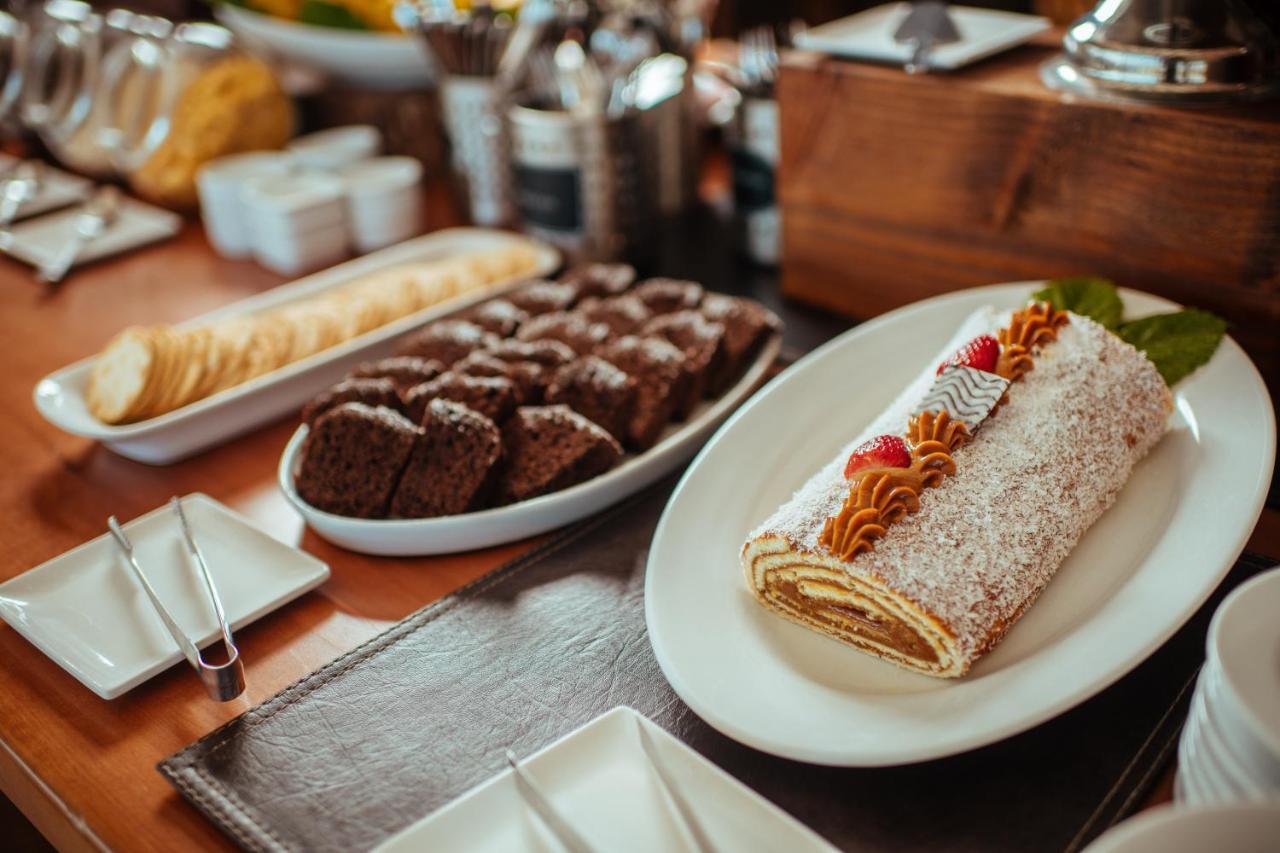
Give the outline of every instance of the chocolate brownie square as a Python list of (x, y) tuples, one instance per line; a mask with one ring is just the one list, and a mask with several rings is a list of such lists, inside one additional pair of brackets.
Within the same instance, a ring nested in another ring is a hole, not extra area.
[(453, 365), (453, 371), (471, 376), (484, 377), (497, 377), (509, 379), (513, 383), (516, 395), (516, 405), (527, 405), (534, 404), (541, 400), (543, 390), (548, 381), (544, 375), (550, 369), (533, 362), (525, 361), (505, 361), (483, 351), (473, 353)]
[(654, 315), (642, 301), (632, 293), (603, 299), (593, 298), (582, 300), (572, 312), (591, 322), (606, 324), (613, 336), (632, 334)]
[(512, 336), (520, 326), (529, 318), (529, 314), (506, 299), (492, 299), (475, 306), (459, 317), (473, 323), (492, 333), (504, 338)]
[(392, 380), (384, 377), (376, 378), (357, 378), (345, 379), (318, 395), (305, 406), (302, 412), (302, 421), (310, 425), (327, 412), (345, 403), (356, 402), (363, 403), (369, 406), (384, 406), (400, 412), (403, 408), (397, 386)]
[(472, 322), (450, 319), (437, 321), (402, 340), (396, 350), (396, 355), (415, 356), (451, 365), (474, 351), (488, 348), (501, 339)]
[(604, 429), (565, 406), (520, 407), (502, 429), (505, 462), (497, 483), (496, 502), (500, 504), (514, 503), (558, 491), (591, 479), (613, 467), (621, 457), (621, 447)]
[(662, 314), (696, 308), (703, 298), (704, 290), (700, 284), (692, 281), (669, 278), (651, 278), (637, 285), (632, 292), (645, 303), (653, 314)]
[(539, 280), (528, 283), (509, 293), (504, 298), (531, 316), (535, 316), (556, 311), (561, 311), (569, 309), (577, 299), (578, 289), (574, 284)]
[(444, 399), (463, 404), (497, 423), (504, 421), (516, 407), (516, 390), (512, 380), (502, 377), (483, 377), (473, 376), (451, 370), (431, 381), (414, 387), (404, 397), (407, 415), (416, 423), (421, 423), (430, 400)]
[(525, 341), (550, 340), (558, 341), (566, 345), (578, 355), (586, 355), (593, 351), (609, 337), (610, 331), (608, 326), (602, 323), (593, 323), (574, 313), (564, 312), (550, 312), (533, 318), (526, 322), (517, 333), (517, 339)]
[(403, 392), (416, 385), (432, 380), (445, 371), (446, 366), (439, 361), (429, 360), (414, 356), (398, 356), (360, 364), (348, 376), (355, 378), (386, 378), (391, 380), (399, 391)]
[(717, 322), (710, 321), (693, 309), (655, 316), (642, 329), (642, 334), (663, 338), (679, 348), (685, 356), (685, 367), (690, 382), (686, 395), (676, 409), (679, 416), (687, 418), (702, 398), (710, 394), (712, 377), (719, 376), (724, 358), (724, 327)]
[(621, 294), (633, 284), (636, 278), (636, 269), (630, 265), (623, 263), (591, 263), (572, 268), (560, 277), (560, 282), (575, 285), (579, 299), (590, 297), (607, 297)]
[(509, 340), (500, 341), (486, 348), (483, 353), (510, 362), (531, 362), (546, 367), (558, 367), (575, 359), (576, 355), (573, 350), (562, 342), (548, 339), (533, 341)]
[(421, 424), (422, 432), (413, 449), (390, 504), (391, 515), (403, 518), (424, 518), (459, 514), (483, 507), (495, 481), (502, 450), (501, 434), (493, 421), (462, 404), (435, 398), (426, 405)]
[(546, 403), (566, 405), (606, 430), (620, 442), (626, 442), (635, 404), (636, 384), (626, 373), (610, 363), (596, 356), (588, 356), (557, 369), (546, 391)]
[(711, 380), (712, 393), (718, 394), (728, 388), (745, 370), (770, 334), (781, 329), (782, 322), (773, 312), (754, 300), (721, 294), (709, 293), (704, 298), (698, 310), (708, 319), (724, 326), (723, 348), (724, 354), (721, 370)]
[(360, 518), (386, 517), (390, 501), (418, 437), (420, 430), (402, 414), (387, 407), (373, 407), (354, 402), (341, 404), (318, 418), (312, 427), (304, 445), (302, 462), (296, 480), (296, 487), (301, 498), (315, 508), (339, 515)]
[(684, 366), (685, 358), (679, 349), (662, 338), (644, 338), (636, 336), (625, 336), (602, 347), (598, 355), (629, 375), (636, 382), (636, 396), (633, 413), (628, 427), (626, 444), (631, 448), (640, 451), (647, 449), (655, 443), (666, 425), (672, 418), (678, 404), (686, 395), (688, 380)]

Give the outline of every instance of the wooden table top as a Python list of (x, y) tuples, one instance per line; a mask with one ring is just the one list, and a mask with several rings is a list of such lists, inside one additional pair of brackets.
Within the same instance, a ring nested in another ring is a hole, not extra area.
[[(251, 263), (222, 260), (209, 251), (199, 227), (190, 223), (177, 239), (78, 271), (53, 293), (41, 290), (25, 267), (0, 258), (0, 335), (6, 358), (0, 377), (0, 410), (7, 416), (0, 448), (0, 541), (0, 582), (102, 533), (108, 513), (129, 519), (164, 503), (172, 495), (200, 490), (236, 509), (276, 536), (329, 562), (333, 576), (324, 586), (238, 633), (247, 668), (248, 690), (240, 700), (220, 706), (210, 703), (186, 667), (175, 667), (112, 703), (96, 697), (6, 625), (0, 630), (0, 787), (54, 844), (63, 849), (123, 848), (133, 850), (226, 849), (230, 842), (179, 797), (155, 769), (157, 762), (427, 603), (468, 582), (529, 547), (524, 543), (459, 556), (413, 559), (371, 558), (340, 550), (307, 531), (274, 486), (275, 463), (295, 425), (291, 417), (172, 467), (150, 467), (120, 458), (92, 442), (61, 433), (41, 419), (31, 403), (32, 388), (42, 375), (96, 351), (117, 331), (128, 324), (180, 321), (278, 284), (283, 280)], [(1270, 512), (1255, 544), (1262, 552), (1280, 556), (1280, 524)], [(447, 224), (434, 203), (435, 224)]]
[(0, 406), (6, 422), (0, 447), (0, 534), (0, 582), (103, 533), (108, 513), (128, 520), (166, 502), (170, 495), (202, 491), (242, 513), (275, 536), (330, 563), (332, 578), (320, 589), (237, 633), (248, 671), (246, 695), (224, 706), (211, 703), (187, 667), (175, 667), (114, 702), (100, 700), (5, 624), (0, 633), (0, 787), (57, 847), (73, 849), (100, 846), (138, 851), (230, 847), (224, 836), (181, 799), (155, 769), (155, 763), (414, 611), (484, 573), (528, 547), (527, 542), (463, 555), (424, 559), (368, 558), (335, 548), (308, 531), (274, 486), (274, 470), (297, 418), (289, 418), (173, 466), (151, 467), (123, 459), (93, 442), (62, 433), (40, 418), (30, 399), (39, 377), (98, 350), (115, 332), (129, 324), (180, 321), (274, 286), (285, 280), (251, 263), (222, 260), (209, 250), (199, 225), (189, 223), (177, 239), (78, 271), (54, 292), (44, 292), (24, 266), (0, 258), (0, 337), (7, 367), (0, 376)]

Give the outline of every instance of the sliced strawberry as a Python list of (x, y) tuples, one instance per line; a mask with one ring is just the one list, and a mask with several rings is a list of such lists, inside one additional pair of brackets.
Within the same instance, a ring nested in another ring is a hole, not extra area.
[(939, 374), (948, 366), (954, 365), (970, 367), (994, 374), (1000, 351), (999, 343), (996, 338), (991, 335), (984, 334), (974, 338), (963, 346), (952, 356), (940, 365), (935, 373)]
[(880, 435), (860, 445), (852, 451), (844, 471), (844, 478), (849, 479), (857, 472), (871, 468), (889, 467), (904, 468), (911, 466), (911, 457), (909, 449), (904, 439), (896, 435)]

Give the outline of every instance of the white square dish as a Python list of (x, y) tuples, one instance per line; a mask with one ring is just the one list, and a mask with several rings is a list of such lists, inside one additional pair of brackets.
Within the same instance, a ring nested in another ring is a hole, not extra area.
[[(94, 184), (92, 180), (57, 168), (43, 162), (40, 167), (40, 186), (34, 197), (19, 208), (15, 221), (21, 221), (87, 199), (93, 192)], [(20, 159), (9, 154), (0, 154), (0, 173), (5, 173), (18, 166)]]
[[(125, 197), (121, 199), (117, 217), (100, 237), (90, 240), (76, 257), (74, 266), (79, 266), (172, 237), (182, 229), (182, 218), (177, 214), (135, 199)], [(70, 240), (74, 239), (82, 207), (74, 206), (37, 218), (32, 218), (15, 225), (10, 231), (0, 233), (0, 248), (8, 255), (37, 268), (56, 258)]]
[[(114, 699), (184, 658), (138, 583), (131, 576), (109, 534), (104, 534), (0, 585), (0, 616), (34, 645), (103, 699)], [(224, 505), (201, 493), (183, 496), (183, 506), (219, 592), (230, 625), (237, 630), (323, 583), (331, 575), (327, 564), (266, 534)], [(210, 601), (186, 552), (176, 515), (166, 505), (124, 524), (142, 570), (183, 631), (203, 648), (219, 635)]]
[[(902, 64), (909, 60), (913, 49), (911, 45), (894, 42), (894, 33), (910, 11), (910, 3), (900, 2), (883, 5), (815, 27), (797, 35), (797, 47), (848, 58)], [(953, 43), (939, 45), (929, 53), (929, 66), (934, 69), (954, 70), (1023, 43), (1052, 26), (1047, 18), (996, 10), (950, 5), (948, 11), (961, 38)]]
[[(533, 776), (557, 813), (595, 849), (615, 851), (681, 850), (691, 849), (660, 780), (644, 752), (636, 726), (643, 725), (708, 839), (719, 850), (831, 851), (835, 849), (810, 830), (628, 706), (618, 706), (521, 762), (521, 767)], [(507, 770), (393, 836), (377, 848), (378, 853), (404, 853), (421, 850), (482, 851), (537, 851), (562, 849), (520, 798), (511, 771)]]

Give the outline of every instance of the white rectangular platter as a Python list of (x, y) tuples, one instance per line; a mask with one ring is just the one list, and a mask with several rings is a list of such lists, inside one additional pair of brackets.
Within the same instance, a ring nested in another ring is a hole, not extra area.
[[(643, 750), (636, 727), (643, 724), (713, 848), (725, 851), (787, 851), (794, 853), (835, 850), (813, 832), (631, 708), (620, 705), (520, 763), (523, 770), (532, 775), (557, 812), (593, 849), (613, 851), (696, 850), (678, 818)], [(405, 853), (424, 850), (459, 851), (546, 851), (563, 849), (519, 797), (511, 770), (506, 770), (384, 842), (376, 853)]]
[(255, 313), (337, 287), (368, 274), (403, 264), (444, 259), (461, 254), (499, 250), (521, 244), (535, 249), (536, 263), (529, 273), (432, 306), (264, 375), (158, 417), (137, 423), (115, 426), (104, 424), (89, 413), (84, 396), (94, 360), (91, 356), (48, 375), (35, 386), (34, 403), (44, 418), (64, 431), (100, 441), (122, 456), (149, 464), (166, 465), (242, 434), (298, 408), (318, 391), (340, 380), (358, 362), (390, 355), (395, 340), (404, 333), (438, 317), (499, 293), (526, 278), (549, 274), (561, 263), (558, 251), (544, 244), (510, 232), (473, 228), (458, 228), (439, 231), (369, 254), (176, 325), (178, 329)]

